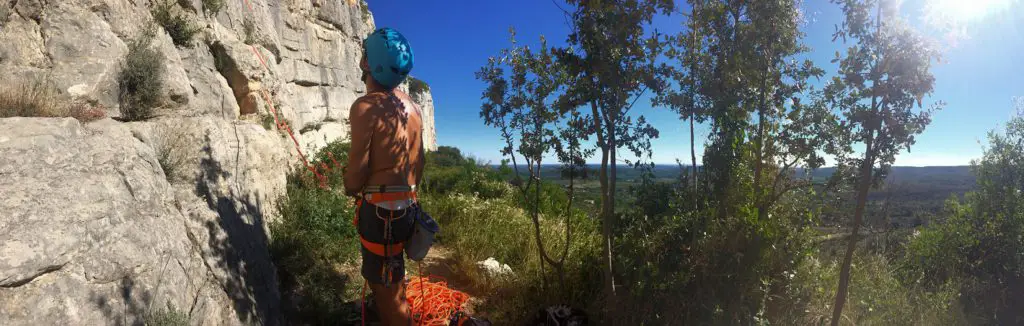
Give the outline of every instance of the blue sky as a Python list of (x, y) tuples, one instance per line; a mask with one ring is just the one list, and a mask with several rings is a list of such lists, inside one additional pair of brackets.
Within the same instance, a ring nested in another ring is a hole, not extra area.
[[(979, 156), (988, 131), (999, 127), (1017, 112), (1013, 101), (1024, 102), (1024, 0), (908, 0), (901, 4), (902, 16), (941, 43), (943, 50), (943, 61), (933, 66), (936, 83), (932, 101), (943, 100), (948, 105), (933, 116), (933, 122), (918, 139), (911, 153), (902, 153), (897, 160), (896, 165), (964, 165)], [(370, 1), (369, 5), (378, 27), (395, 27), (410, 40), (417, 57), (413, 74), (429, 83), (434, 97), (438, 144), (459, 147), (465, 153), (497, 163), (502, 158), (498, 150), (502, 143), (496, 130), (486, 126), (479, 117), (480, 95), (484, 86), (473, 74), (486, 63), (487, 59), (509, 45), (508, 28), (516, 27), (518, 42), (536, 45), (539, 35), (545, 35), (552, 45), (563, 44), (569, 30), (561, 12), (552, 0), (492, 1)], [(804, 41), (813, 51), (807, 55), (830, 74), (836, 70), (829, 60), (845, 45), (831, 41), (834, 24), (841, 23), (841, 12), (837, 6), (821, 0), (806, 2), (803, 8), (807, 21), (803, 28), (806, 35)], [(688, 131), (674, 113), (641, 101), (634, 110), (646, 116), (662, 134), (653, 143), (655, 163), (674, 163), (677, 158), (689, 161)], [(926, 9), (950, 5), (943, 21), (958, 21), (961, 33), (951, 38), (949, 31), (924, 22)], [(654, 25), (661, 33), (680, 32), (682, 17), (658, 17)], [(697, 134), (698, 151), (707, 134), (707, 127), (699, 127)], [(998, 10), (981, 10), (985, 2), (1002, 3)]]

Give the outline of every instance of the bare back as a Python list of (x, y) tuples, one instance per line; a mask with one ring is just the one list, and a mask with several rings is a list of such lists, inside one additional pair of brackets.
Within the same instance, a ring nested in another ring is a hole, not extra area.
[(384, 92), (373, 92), (357, 99), (351, 109), (349, 117), (352, 143), (345, 178), (346, 194), (358, 194), (365, 186), (390, 185), (415, 185), (419, 183), (422, 174), (424, 162), (424, 153), (422, 135), (422, 116), (419, 108), (405, 92), (394, 90), (394, 96)]

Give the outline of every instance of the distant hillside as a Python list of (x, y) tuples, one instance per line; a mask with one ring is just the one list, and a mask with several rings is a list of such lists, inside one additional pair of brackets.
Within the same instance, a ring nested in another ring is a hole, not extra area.
[[(894, 167), (882, 188), (874, 190), (869, 194), (869, 204), (866, 220), (868, 224), (878, 226), (891, 225), (897, 227), (911, 227), (927, 223), (940, 216), (944, 205), (944, 201), (954, 195), (961, 196), (975, 187), (975, 178), (971, 173), (969, 166), (934, 166), (930, 167)], [(685, 166), (663, 164), (654, 166), (652, 171), (656, 179), (671, 182), (678, 177), (682, 168), (689, 169)], [(620, 165), (617, 174), (623, 189), (634, 184), (642, 176), (642, 170), (625, 165)], [(542, 165), (541, 174), (544, 179), (562, 183), (568, 180), (562, 176), (560, 165)], [(587, 165), (589, 179), (577, 182), (582, 190), (580, 194), (586, 198), (597, 198), (596, 194), (590, 197), (586, 193), (587, 189), (595, 189), (593, 174), (599, 170), (599, 165)], [(823, 168), (811, 172), (815, 181), (823, 182), (835, 172), (835, 168)], [(845, 223), (845, 216), (829, 217), (822, 223), (829, 224), (838, 224)], [(528, 172), (522, 166), (519, 173), (524, 175)]]

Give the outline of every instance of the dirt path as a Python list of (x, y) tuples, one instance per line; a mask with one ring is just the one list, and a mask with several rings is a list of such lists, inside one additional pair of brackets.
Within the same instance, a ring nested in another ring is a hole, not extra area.
[(417, 263), (413, 262), (414, 266), (408, 269), (412, 273), (421, 274), (425, 276), (430, 276), (433, 281), (439, 279), (447, 282), (448, 287), (468, 294), (471, 298), (468, 303), (466, 309), (468, 313), (473, 314), (474, 308), (482, 302), (483, 291), (478, 288), (473, 286), (473, 282), (470, 277), (459, 271), (456, 260), (451, 255), (451, 251), (444, 247), (434, 245), (422, 262)]

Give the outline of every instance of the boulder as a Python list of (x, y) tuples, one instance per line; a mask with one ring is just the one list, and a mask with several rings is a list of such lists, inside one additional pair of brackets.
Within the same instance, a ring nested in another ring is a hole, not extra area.
[(506, 264), (502, 264), (492, 257), (482, 261), (477, 262), (477, 266), (490, 276), (497, 276), (514, 275), (514, 274), (510, 266)]

